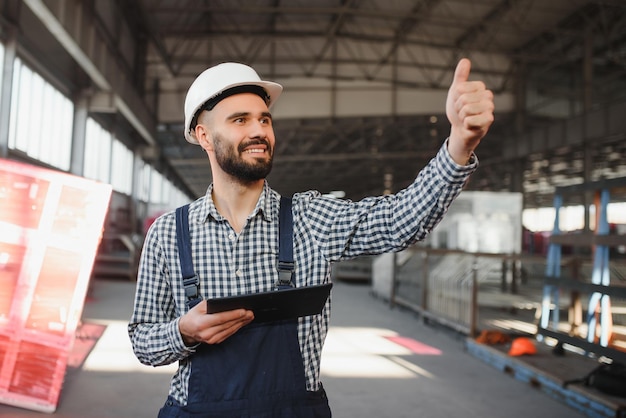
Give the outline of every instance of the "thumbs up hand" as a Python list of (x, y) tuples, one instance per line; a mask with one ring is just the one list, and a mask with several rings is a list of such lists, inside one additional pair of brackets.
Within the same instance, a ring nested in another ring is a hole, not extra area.
[(448, 145), (448, 149), (451, 156), (457, 163), (463, 165), (467, 163), (472, 153), (486, 134), (494, 119), (493, 113), (494, 109), (493, 94), (482, 81), (468, 81), (471, 65), (468, 59), (462, 58), (457, 65), (452, 83), (449, 90), (446, 103), (446, 113), (451, 125), (451, 131)]

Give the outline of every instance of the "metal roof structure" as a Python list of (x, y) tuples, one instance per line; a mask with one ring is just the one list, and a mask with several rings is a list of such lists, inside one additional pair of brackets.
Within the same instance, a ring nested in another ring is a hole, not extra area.
[(201, 148), (187, 143), (183, 136), (183, 101), (188, 86), (203, 69), (220, 62), (235, 61), (252, 65), (262, 77), (283, 84), (286, 89), (273, 111), (277, 139), (274, 166), (269, 178), (271, 186), (284, 195), (313, 188), (325, 193), (341, 189), (349, 199), (396, 191), (410, 183), (422, 166), (434, 155), (450, 129), (444, 113), (445, 98), (457, 60), (464, 56), (472, 59), (472, 79), (482, 79), (496, 95), (496, 121), (477, 151), (481, 166), (466, 187), (471, 190), (524, 192), (526, 207), (550, 206), (554, 187), (626, 176), (626, 2), (622, 0), (289, 0), (22, 0), (6, 0), (1, 8), (0, 36), (17, 42), (17, 52), (39, 67), (71, 96), (87, 101), (91, 113), (193, 197), (202, 196), (211, 180), (209, 162)]

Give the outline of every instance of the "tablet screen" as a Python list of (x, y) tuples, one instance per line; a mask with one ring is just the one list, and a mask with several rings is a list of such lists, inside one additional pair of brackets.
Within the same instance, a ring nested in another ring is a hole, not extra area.
[(251, 294), (211, 299), (207, 299), (207, 313), (213, 313), (242, 308), (252, 310), (255, 315), (255, 322), (263, 322), (296, 318), (304, 316), (319, 314), (324, 306), (331, 290), (332, 283), (309, 286)]

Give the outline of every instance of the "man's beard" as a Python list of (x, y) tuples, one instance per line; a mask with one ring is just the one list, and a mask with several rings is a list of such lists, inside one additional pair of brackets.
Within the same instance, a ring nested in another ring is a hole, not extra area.
[[(251, 183), (263, 179), (271, 172), (273, 160), (273, 151), (268, 141), (264, 139), (258, 139), (245, 142), (239, 145), (236, 150), (228, 145), (218, 133), (214, 137), (214, 142), (215, 156), (218, 164), (223, 171), (237, 179), (243, 183)], [(269, 157), (268, 159), (261, 159), (255, 158), (253, 162), (246, 162), (241, 156), (245, 148), (255, 144), (262, 144), (266, 146)]]

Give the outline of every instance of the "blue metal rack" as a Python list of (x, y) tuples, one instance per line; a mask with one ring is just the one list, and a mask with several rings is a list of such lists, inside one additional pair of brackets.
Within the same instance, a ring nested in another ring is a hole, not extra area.
[[(599, 292), (595, 292), (590, 296), (587, 318), (588, 332), (587, 341), (591, 343), (595, 342), (598, 317), (596, 314), (599, 308), (600, 328), (600, 345), (604, 347), (608, 346), (612, 324), (612, 318), (610, 304), (610, 296)], [(610, 286), (609, 254), (609, 247), (606, 245), (596, 245), (594, 253), (592, 276), (592, 283), (597, 285)], [(610, 195), (609, 190), (604, 189), (601, 192), (598, 222), (597, 229), (597, 234), (605, 236), (609, 234), (609, 226), (607, 214), (607, 209)]]
[[(550, 327), (558, 332), (559, 316), (559, 290), (557, 286), (547, 284), (544, 285), (542, 303), (541, 319), (540, 323), (542, 329)], [(561, 259), (562, 251), (561, 244), (551, 241), (548, 248), (547, 260), (545, 273), (546, 277), (559, 278), (561, 275)], [(560, 211), (563, 199), (561, 195), (557, 194), (554, 198), (555, 220), (552, 235), (553, 237), (560, 234)], [(551, 315), (553, 321), (551, 327), (550, 320)]]
[[(626, 243), (626, 236), (611, 235), (607, 212), (607, 208), (610, 201), (612, 189), (626, 187), (626, 178), (619, 178), (556, 189), (554, 198), (555, 220), (548, 250), (540, 320), (537, 337), (540, 341), (546, 336), (583, 348), (586, 352), (626, 361), (626, 353), (609, 347), (612, 334), (611, 296), (622, 298), (626, 297), (626, 288), (619, 286), (611, 286), (609, 262), (610, 247)], [(563, 195), (584, 192), (593, 191), (595, 195), (597, 222), (593, 233), (571, 235), (561, 234), (560, 225), (560, 210), (563, 205)], [(586, 338), (581, 338), (559, 331), (559, 292), (563, 289), (569, 289), (589, 295), (586, 319), (588, 329)], [(563, 244), (592, 248), (593, 264), (590, 282), (584, 282), (575, 277), (562, 277), (562, 248)]]

